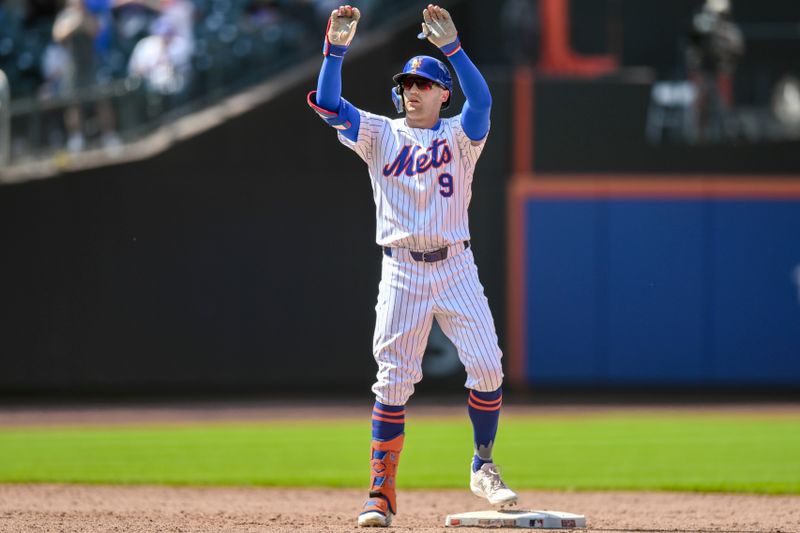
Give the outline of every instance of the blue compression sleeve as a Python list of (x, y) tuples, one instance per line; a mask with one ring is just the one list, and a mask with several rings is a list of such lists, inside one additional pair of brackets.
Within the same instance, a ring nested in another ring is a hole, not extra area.
[[(316, 102), (318, 106), (326, 110), (333, 111), (339, 111), (341, 103), (341, 71), (343, 58), (334, 56), (326, 56), (323, 61), (318, 80), (316, 98)], [(360, 123), (360, 116), (357, 109), (351, 106), (345, 106), (346, 118), (351, 122), (351, 127), (346, 130), (340, 130), (343, 135), (352, 141), (357, 141)]]
[(341, 73), (343, 58), (334, 56), (329, 56), (324, 58), (318, 80), (316, 99), (318, 105), (324, 109), (333, 111), (338, 109), (341, 96)]
[(466, 97), (466, 101), (462, 109), (461, 118), (462, 127), (469, 138), (476, 141), (484, 138), (488, 132), (492, 98), (487, 83), (477, 68), (461, 48), (448, 57), (454, 68), (462, 89)]

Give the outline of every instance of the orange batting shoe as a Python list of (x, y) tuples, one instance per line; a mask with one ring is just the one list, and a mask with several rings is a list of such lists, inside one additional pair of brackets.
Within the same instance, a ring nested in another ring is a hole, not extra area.
[(364, 507), (358, 518), (358, 525), (362, 527), (387, 527), (391, 524), (394, 514), (388, 508), (388, 501), (382, 497), (369, 498), (365, 503)]
[(404, 434), (388, 441), (381, 441), (373, 440), (371, 448), (371, 467), (370, 496), (358, 518), (358, 525), (366, 527), (372, 526), (377, 527), (385, 527), (391, 524), (393, 516), (397, 513), (395, 480), (400, 456), (404, 442)]

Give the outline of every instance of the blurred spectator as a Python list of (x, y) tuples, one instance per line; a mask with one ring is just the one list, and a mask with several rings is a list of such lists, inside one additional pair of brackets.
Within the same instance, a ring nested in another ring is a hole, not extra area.
[[(51, 64), (51, 72), (61, 71), (68, 74), (57, 88), (62, 89), (64, 95), (72, 95), (92, 86), (95, 80), (95, 71), (94, 38), (98, 30), (98, 23), (85, 7), (82, 0), (67, 0), (65, 7), (57, 16), (53, 28), (53, 40), (67, 50), (67, 55), (59, 56), (65, 63), (61, 67)], [(67, 146), (70, 151), (82, 150), (85, 144), (82, 115), (80, 105), (73, 105), (68, 107), (65, 113), (65, 125), (68, 137)], [(65, 62), (69, 57), (69, 65)], [(56, 62), (59, 57), (55, 54)]]
[(112, 80), (119, 64), (123, 62), (115, 46), (115, 28), (112, 10), (112, 0), (84, 0), (85, 7), (96, 18), (98, 25), (98, 29), (94, 39), (94, 44), (96, 59), (96, 79), (98, 83), (106, 83)]
[(139, 1), (123, 0), (113, 0), (112, 5), (115, 34), (115, 49), (120, 58), (120, 65), (115, 65), (121, 76), (128, 76), (128, 66), (130, 58), (137, 43), (151, 34), (150, 29), (153, 22), (159, 14), (160, 2), (144, 3)]
[(42, 59), (42, 76), (44, 81), (39, 90), (39, 96), (44, 99), (65, 95), (71, 85), (75, 75), (74, 71), (75, 67), (71, 56), (64, 46), (55, 42), (51, 42), (45, 49)]
[(112, 7), (113, 7), (116, 32), (121, 42), (137, 41), (149, 34), (149, 28), (153, 20), (158, 13), (157, 6), (148, 5), (137, 1), (123, 0), (114, 0)]
[(156, 25), (165, 22), (170, 26), (173, 35), (183, 40), (189, 47), (193, 47), (194, 39), (194, 5), (191, 0), (115, 0), (113, 5), (115, 9), (129, 8), (134, 6), (158, 13), (158, 17), (151, 25), (150, 32), (154, 35)]
[[(67, 0), (64, 9), (57, 15), (52, 32), (54, 42), (62, 46), (68, 54), (61, 54), (55, 49), (51, 49), (51, 62), (48, 69), (51, 74), (60, 73), (64, 76), (56, 87), (66, 96), (77, 97), (79, 102), (66, 108), (64, 120), (67, 133), (67, 148), (71, 151), (83, 150), (85, 143), (83, 117), (81, 99), (97, 82), (97, 57), (94, 39), (99, 35), (101, 27), (100, 22), (89, 10), (83, 0)], [(106, 100), (97, 100), (95, 107), (104, 145), (111, 146), (119, 143), (114, 130), (114, 119), (110, 103)]]
[(744, 52), (744, 43), (741, 31), (732, 19), (730, 0), (707, 0), (701, 9), (694, 15), (689, 32), (689, 41), (686, 53), (689, 77), (696, 85), (698, 92), (697, 108), (698, 126), (698, 136), (701, 140), (718, 141), (735, 135), (729, 113), (733, 103), (732, 78), (737, 62)]
[(182, 40), (185, 46), (187, 46), (190, 50), (194, 48), (194, 6), (191, 0), (161, 0), (161, 15), (159, 19), (167, 22), (174, 31), (174, 36)]
[(179, 34), (177, 29), (172, 25), (172, 18), (162, 17), (155, 21), (152, 28), (153, 34), (141, 40), (134, 49), (128, 67), (130, 76), (143, 79), (148, 90), (163, 95), (179, 95), (185, 91), (190, 81), (192, 48), (186, 38)]

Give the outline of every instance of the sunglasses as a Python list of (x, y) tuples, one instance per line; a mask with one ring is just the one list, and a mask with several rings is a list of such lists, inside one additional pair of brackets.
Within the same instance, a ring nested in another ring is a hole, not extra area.
[(416, 84), (417, 88), (422, 91), (429, 91), (436, 83), (430, 80), (418, 77), (407, 77), (402, 80), (402, 86), (404, 90), (409, 90)]

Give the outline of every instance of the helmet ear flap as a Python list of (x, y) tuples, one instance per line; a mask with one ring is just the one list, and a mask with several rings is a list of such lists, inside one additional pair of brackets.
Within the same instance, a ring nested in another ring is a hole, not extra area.
[(404, 110), (403, 95), (403, 90), (402, 85), (399, 84), (393, 88), (392, 87), (391, 93), (392, 99), (398, 114), (402, 114)]

